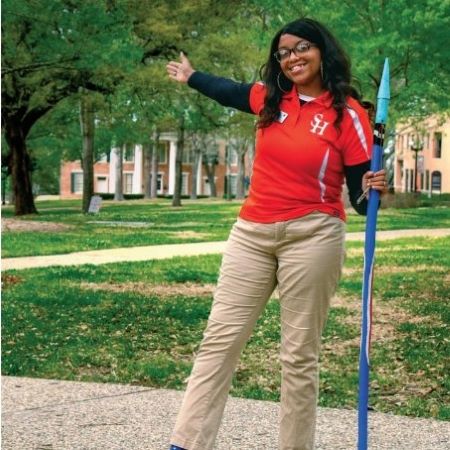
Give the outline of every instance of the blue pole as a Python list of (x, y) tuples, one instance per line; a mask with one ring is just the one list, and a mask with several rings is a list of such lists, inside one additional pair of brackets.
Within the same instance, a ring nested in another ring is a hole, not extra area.
[[(359, 364), (359, 389), (358, 412), (358, 450), (368, 450), (368, 409), (369, 387), (369, 367), (370, 363), (369, 356), (372, 314), (372, 290), (375, 248), (376, 240), (376, 229), (379, 200), (379, 192), (375, 190), (370, 190), (368, 205), (365, 235), (364, 266), (362, 298), (362, 314), (361, 337)], [(381, 170), (383, 165), (383, 152), (384, 130), (387, 118), (390, 95), (389, 86), (389, 65), (387, 57), (384, 64), (382, 77), (377, 97), (377, 109), (374, 132), (374, 144), (372, 150), (371, 171), (375, 172)]]

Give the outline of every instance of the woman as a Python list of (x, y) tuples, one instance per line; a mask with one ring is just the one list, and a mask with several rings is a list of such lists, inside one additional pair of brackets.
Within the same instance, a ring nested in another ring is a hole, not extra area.
[(272, 42), (269, 57), (262, 71), (263, 83), (243, 84), (195, 71), (182, 53), (179, 62), (171, 61), (167, 66), (168, 75), (173, 80), (184, 83), (225, 105), (258, 115), (255, 158), (249, 194), (232, 229), (222, 261), (219, 280), (206, 330), (191, 375), (172, 438), (172, 449), (207, 450), (213, 447), (238, 357), (273, 290), (278, 285), (281, 309), (281, 343), (280, 358), (282, 370), (280, 433), (280, 450), (309, 450), (313, 448), (318, 390), (318, 364), (320, 340), (330, 301), (339, 280), (344, 257), (345, 217), (341, 196), (344, 176), (348, 187), (351, 203), (360, 214), (366, 214), (367, 198), (358, 204), (357, 200), (369, 185), (382, 193), (386, 190), (385, 172), (369, 172), (372, 135), (368, 115), (360, 103), (358, 94), (350, 85), (350, 62), (332, 34), (319, 22), (305, 18), (290, 23), (277, 33)]

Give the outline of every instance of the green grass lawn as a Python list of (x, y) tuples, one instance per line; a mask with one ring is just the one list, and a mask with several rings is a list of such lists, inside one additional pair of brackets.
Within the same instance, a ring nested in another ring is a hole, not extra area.
[[(138, 384), (148, 386), (182, 389), (192, 366), (193, 354), (198, 347), (208, 315), (221, 255), (208, 256), (96, 266), (56, 267), (3, 273), (2, 370), (7, 375)], [(378, 243), (374, 295), (374, 316), (370, 404), (376, 411), (450, 420), (448, 362), (449, 349), (450, 295), (450, 238), (407, 238)], [(353, 409), (357, 403), (357, 371), (359, 347), (360, 301), (363, 250), (360, 242), (349, 242), (343, 278), (331, 310), (324, 337), (321, 364), (320, 405)], [(278, 300), (274, 297), (268, 304), (243, 354), (234, 378), (232, 395), (249, 398), (279, 400), (280, 372), (278, 357), (280, 337)]]
[[(21, 221), (33, 221), (37, 229), (28, 229), (30, 224), (23, 222), (20, 230), (4, 231), (2, 238), (2, 257), (8, 257), (57, 254), (79, 251), (148, 245), (225, 240), (233, 223), (237, 217), (241, 203), (237, 201), (230, 202), (214, 200), (191, 201), (185, 200), (182, 208), (173, 208), (169, 200), (162, 199), (155, 201), (144, 201), (106, 202), (98, 215), (85, 215), (80, 212), (79, 200), (39, 202), (39, 215), (20, 217)], [(396, 209), (390, 208), (379, 211), (378, 230), (450, 227), (450, 207), (425, 207), (423, 208)], [(350, 213), (348, 220), (348, 231), (363, 231), (365, 224), (365, 217)], [(3, 217), (9, 219), (13, 216), (12, 207), (3, 207), (2, 212)]]
[[(61, 208), (57, 207), (58, 202), (43, 202), (39, 206), (40, 215), (24, 216), (20, 219), (37, 221), (43, 223), (60, 224), (60, 229), (47, 231), (8, 231), (3, 234), (2, 251), (3, 257), (57, 254), (78, 251), (174, 243), (216, 241), (225, 239), (238, 213), (240, 202), (203, 201), (193, 202), (185, 201), (182, 208), (173, 208), (168, 200), (159, 200), (155, 202), (148, 201), (106, 202), (98, 215), (87, 215), (80, 213), (78, 203), (65, 201)], [(11, 210), (3, 210), (3, 217), (10, 218)]]

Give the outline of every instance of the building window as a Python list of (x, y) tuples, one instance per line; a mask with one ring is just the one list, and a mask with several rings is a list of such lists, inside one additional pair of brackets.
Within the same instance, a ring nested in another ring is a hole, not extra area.
[(130, 194), (132, 193), (133, 181), (133, 174), (131, 173), (124, 173), (123, 177), (124, 183), (123, 190), (124, 188), (124, 194)]
[(429, 170), (426, 170), (425, 173), (425, 189), (428, 190), (430, 189), (430, 174)]
[(71, 173), (71, 193), (77, 194), (81, 194), (83, 191), (83, 173), (79, 172), (75, 173)]
[(410, 169), (410, 192), (414, 192), (415, 190), (415, 186), (416, 182), (415, 178), (416, 174), (415, 175), (414, 169)]
[(431, 189), (433, 192), (436, 191), (441, 192), (441, 172), (437, 171), (433, 171), (431, 177)]
[(434, 158), (441, 158), (442, 144), (442, 133), (440, 132), (435, 132), (434, 135), (433, 155)]
[(133, 145), (128, 145), (128, 143), (125, 147), (123, 154), (123, 161), (126, 162), (134, 162), (134, 157), (135, 149)]
[(161, 164), (167, 164), (167, 155), (169, 144), (169, 142), (167, 141), (162, 141), (164, 142), (159, 142), (158, 147), (158, 162)]

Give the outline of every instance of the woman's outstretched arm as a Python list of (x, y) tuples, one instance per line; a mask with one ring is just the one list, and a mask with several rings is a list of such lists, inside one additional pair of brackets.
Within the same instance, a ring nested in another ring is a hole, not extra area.
[(253, 84), (239, 83), (229, 79), (212, 75), (206, 73), (195, 71), (187, 57), (182, 52), (180, 55), (180, 62), (170, 61), (166, 66), (169, 78), (180, 83), (186, 83), (191, 87), (208, 97), (227, 107), (232, 107), (244, 112), (250, 113), (254, 113), (250, 106), (250, 92)]

